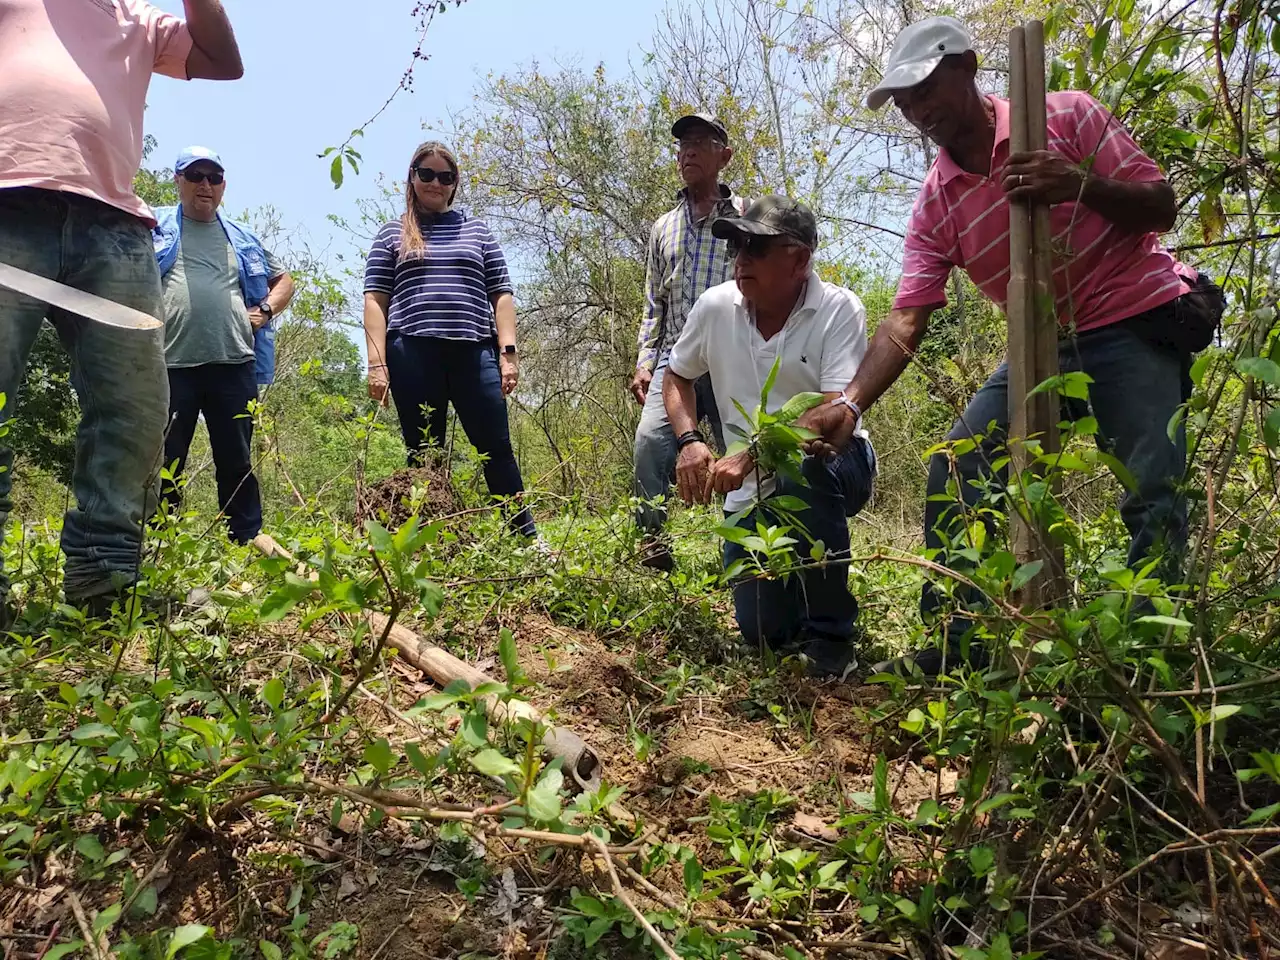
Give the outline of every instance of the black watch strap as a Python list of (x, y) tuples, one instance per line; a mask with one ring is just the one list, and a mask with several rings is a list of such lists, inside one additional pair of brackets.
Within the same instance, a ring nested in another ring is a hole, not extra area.
[(503, 347), (502, 351), (503, 355), (514, 356), (518, 353), (516, 345), (512, 344), (509, 344)]
[(687, 446), (693, 443), (706, 443), (705, 436), (697, 429), (685, 432), (677, 438), (677, 444), (678, 450), (682, 450)]
[(269, 302), (269, 301), (264, 300), (259, 306), (260, 311), (266, 315), (269, 320), (274, 316), (274, 311)]

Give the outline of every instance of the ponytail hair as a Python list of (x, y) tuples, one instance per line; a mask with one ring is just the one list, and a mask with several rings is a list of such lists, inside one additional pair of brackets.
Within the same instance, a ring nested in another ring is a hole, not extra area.
[(405, 210), (401, 218), (399, 261), (422, 258), (425, 254), (425, 244), (419, 220), (428, 213), (419, 206), (414, 187), (415, 168), (428, 156), (439, 156), (448, 164), (456, 179), (448, 201), (451, 207), (459, 189), (460, 173), (457, 159), (449, 148), (437, 141), (428, 141), (418, 146), (413, 155), (405, 187)]

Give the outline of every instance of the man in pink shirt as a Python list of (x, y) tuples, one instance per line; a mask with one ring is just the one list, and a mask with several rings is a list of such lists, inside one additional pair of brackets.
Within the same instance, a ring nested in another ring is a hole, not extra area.
[[(951, 17), (936, 17), (908, 26), (896, 40), (884, 80), (868, 94), (867, 105), (876, 110), (891, 98), (907, 120), (940, 148), (916, 201), (905, 240), (902, 276), (892, 311), (875, 332), (866, 358), (841, 398), (812, 412), (805, 422), (836, 449), (846, 442), (863, 413), (900, 376), (923, 337), (931, 314), (946, 304), (945, 285), (953, 267), (964, 269), (977, 287), (1003, 308), (1009, 277), (1009, 199), (1022, 197), (1049, 203), (1052, 222), (1056, 310), (1061, 324), (1060, 361), (1062, 371), (1082, 370), (1090, 376), (1090, 411), (1099, 423), (1098, 441), (1126, 466), (1138, 485), (1122, 502), (1121, 514), (1131, 535), (1129, 562), (1134, 566), (1151, 554), (1168, 558), (1164, 571), (1173, 575), (1186, 540), (1186, 505), (1178, 489), (1185, 468), (1185, 436), (1168, 439), (1167, 425), (1187, 395), (1190, 327), (1201, 316), (1190, 309), (1215, 297), (1220, 317), (1221, 291), (1173, 258), (1157, 238), (1175, 223), (1176, 197), (1160, 171), (1104, 106), (1080, 91), (1047, 96), (1048, 151), (1010, 155), (1008, 100), (982, 94), (976, 85), (977, 61), (964, 26)], [(979, 434), (980, 447), (955, 459), (961, 494), (970, 506), (981, 498), (980, 476), (988, 475), (1008, 422), (1008, 374), (1006, 361), (977, 393), (948, 436), (952, 441)], [(964, 512), (945, 499), (951, 468), (947, 455), (937, 454), (931, 460), (925, 516), (925, 545), (937, 554), (954, 542), (964, 547)], [(972, 624), (956, 616), (942, 635), (940, 647), (918, 653), (912, 662), (927, 674), (944, 669), (947, 633), (959, 638)], [(940, 595), (926, 587), (921, 606), (927, 622), (939, 613)]]
[[(151, 241), (152, 212), (133, 194), (132, 181), (141, 161), (143, 113), (152, 72), (180, 79), (236, 79), (244, 73), (234, 34), (219, 0), (184, 0), (185, 22), (140, 0), (0, 0), (0, 261), (162, 317), (160, 278)], [(11, 414), (39, 326), (47, 316), (71, 356), (72, 378), (82, 410), (73, 480), (75, 504), (64, 520), (62, 547), (66, 556), (64, 590), (67, 600), (99, 616), (109, 611), (115, 598), (137, 580), (143, 522), (155, 505), (168, 400), (163, 331), (128, 331), (101, 325), (0, 289), (0, 424)], [(12, 449), (0, 446), (0, 535), (11, 508)], [(0, 568), (0, 630), (9, 622), (8, 581)]]

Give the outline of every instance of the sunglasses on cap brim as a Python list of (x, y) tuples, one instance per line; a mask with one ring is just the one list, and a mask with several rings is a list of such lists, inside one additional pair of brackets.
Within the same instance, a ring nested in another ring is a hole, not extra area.
[(419, 181), (423, 183), (430, 183), (438, 180), (442, 186), (451, 186), (457, 182), (457, 174), (452, 171), (438, 171), (431, 168), (419, 166), (414, 168), (411, 172), (416, 175)]

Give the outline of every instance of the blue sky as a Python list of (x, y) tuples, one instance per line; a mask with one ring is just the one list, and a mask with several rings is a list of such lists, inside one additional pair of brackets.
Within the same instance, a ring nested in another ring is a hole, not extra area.
[[(431, 59), (418, 65), (412, 91), (403, 92), (357, 144), (366, 161), (361, 173), (335, 192), (320, 151), (343, 140), (384, 102), (408, 65), (418, 36), (412, 0), (365, 0), (352, 3), (329, 0), (224, 0), (242, 50), (247, 75), (234, 83), (184, 83), (157, 76), (152, 83), (144, 127), (159, 142), (147, 165), (169, 167), (181, 147), (196, 142), (219, 150), (228, 168), (227, 209), (236, 212), (272, 204), (287, 229), (298, 229), (316, 253), (350, 251), (348, 240), (325, 219), (330, 212), (353, 218), (357, 198), (376, 195), (376, 174), (401, 171), (427, 125), (440, 124), (469, 105), (478, 77), (530, 63), (578, 62), (589, 68), (602, 61), (611, 73), (622, 74), (641, 56), (664, 0), (555, 0), (539, 3), (517, 0), (470, 0), (436, 17), (425, 43)], [(181, 15), (183, 0), (152, 0), (162, 8)]]

